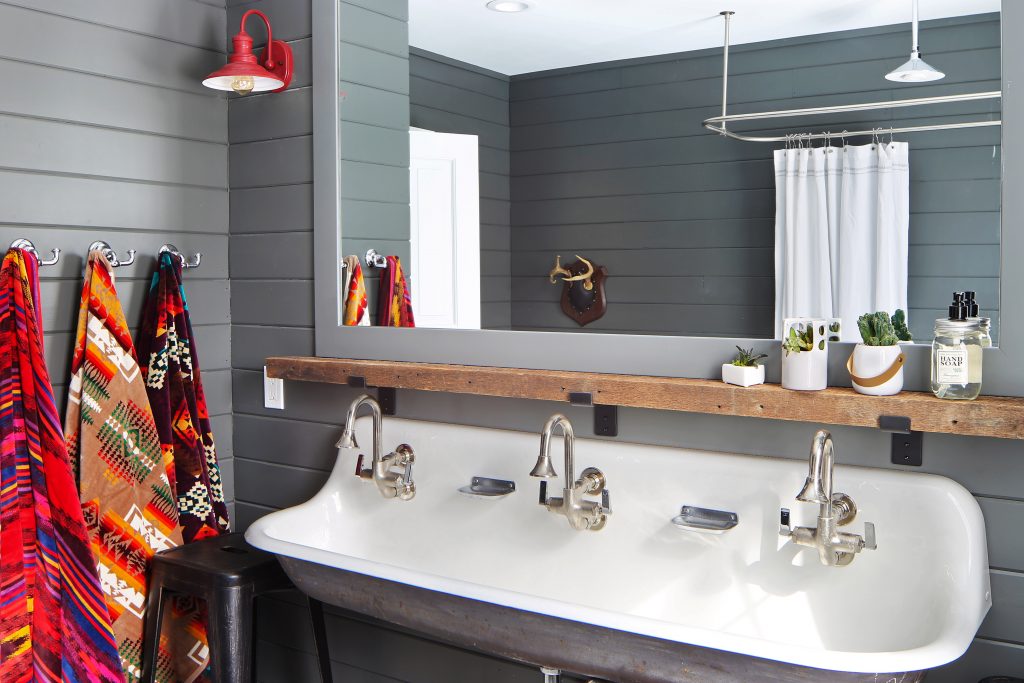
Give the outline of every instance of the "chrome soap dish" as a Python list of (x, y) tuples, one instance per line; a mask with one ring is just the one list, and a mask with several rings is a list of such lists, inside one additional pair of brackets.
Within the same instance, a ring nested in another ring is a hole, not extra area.
[(458, 491), (466, 495), (480, 497), (501, 497), (515, 492), (516, 486), (514, 481), (503, 480), (485, 477), (473, 477), (471, 481), (470, 485), (459, 488)]
[(704, 533), (719, 534), (729, 530), (738, 525), (738, 515), (733, 512), (716, 510), (691, 506), (683, 506), (679, 515), (671, 520), (673, 525), (682, 529)]

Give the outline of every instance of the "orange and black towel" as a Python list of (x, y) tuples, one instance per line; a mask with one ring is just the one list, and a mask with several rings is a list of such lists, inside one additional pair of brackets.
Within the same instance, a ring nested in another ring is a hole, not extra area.
[(415, 327), (410, 289), (398, 257), (394, 256), (387, 256), (387, 265), (381, 275), (378, 302), (378, 314), (377, 325), (392, 327)]

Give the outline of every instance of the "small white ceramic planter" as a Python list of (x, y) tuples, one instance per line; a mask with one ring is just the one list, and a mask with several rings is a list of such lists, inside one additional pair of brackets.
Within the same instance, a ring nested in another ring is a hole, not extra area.
[(754, 366), (737, 366), (730, 363), (726, 363), (722, 365), (722, 380), (726, 383), (743, 387), (747, 387), (764, 383), (765, 379), (765, 367), (759, 364)]
[(858, 393), (876, 396), (886, 396), (898, 394), (903, 389), (904, 375), (902, 364), (892, 377), (881, 383), (874, 386), (863, 386), (857, 383), (857, 378), (867, 381), (876, 379), (891, 371), (898, 362), (902, 353), (902, 349), (899, 345), (889, 346), (869, 346), (862, 344), (857, 344), (849, 364), (852, 386)]
[(797, 352), (782, 350), (782, 386), (787, 389), (805, 391), (824, 390), (828, 384), (828, 320), (820, 319), (786, 319), (783, 328), (784, 338), (788, 338), (790, 329), (794, 328), (801, 334), (809, 327), (814, 329), (812, 349)]

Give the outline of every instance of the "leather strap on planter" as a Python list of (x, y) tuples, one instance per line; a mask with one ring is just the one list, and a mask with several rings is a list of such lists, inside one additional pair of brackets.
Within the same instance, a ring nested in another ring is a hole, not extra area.
[(859, 386), (867, 388), (871, 388), (879, 386), (890, 380), (903, 368), (905, 361), (905, 355), (901, 352), (889, 368), (877, 376), (870, 378), (862, 378), (855, 375), (853, 367), (853, 354), (849, 357), (846, 365), (852, 381)]

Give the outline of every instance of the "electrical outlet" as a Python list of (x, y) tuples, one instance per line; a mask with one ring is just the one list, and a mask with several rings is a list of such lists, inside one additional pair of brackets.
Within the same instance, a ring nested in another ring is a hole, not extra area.
[(284, 399), (284, 381), (281, 379), (268, 378), (267, 374), (267, 370), (265, 365), (264, 370), (264, 402), (265, 408), (282, 410), (285, 408)]

